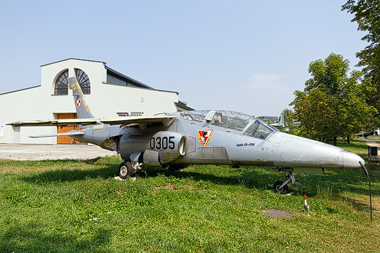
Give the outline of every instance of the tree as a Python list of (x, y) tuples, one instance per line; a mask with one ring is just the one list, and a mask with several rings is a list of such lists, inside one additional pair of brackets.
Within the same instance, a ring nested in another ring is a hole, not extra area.
[(294, 112), (290, 109), (287, 109), (287, 108), (283, 110), (282, 114), (284, 117), (284, 125), (287, 127), (289, 127), (293, 125), (293, 121), (291, 117), (291, 116), (293, 113)]
[(367, 98), (369, 104), (377, 108), (380, 113), (380, 0), (361, 0), (357, 1), (353, 0), (348, 0), (347, 3), (342, 6), (342, 10), (345, 10), (349, 13), (355, 15), (351, 22), (358, 22), (358, 30), (368, 32), (362, 39), (370, 44), (364, 48), (364, 49), (356, 54), (360, 60), (358, 66), (364, 67), (363, 72), (366, 78), (371, 78), (372, 86), (377, 89)]
[(358, 71), (352, 72), (350, 77), (348, 77), (349, 64), (348, 60), (344, 60), (343, 56), (332, 53), (324, 61), (318, 60), (309, 64), (309, 72), (313, 77), (305, 82), (305, 87), (304, 91), (295, 91), (296, 99), (290, 104), (294, 106), (294, 117), (301, 122), (300, 133), (309, 137), (328, 142), (333, 141), (335, 146), (338, 137), (347, 137), (355, 133), (370, 127), (373, 113), (377, 112), (375, 108), (366, 104), (366, 91), (371, 88), (369, 80), (362, 80), (362, 73)]

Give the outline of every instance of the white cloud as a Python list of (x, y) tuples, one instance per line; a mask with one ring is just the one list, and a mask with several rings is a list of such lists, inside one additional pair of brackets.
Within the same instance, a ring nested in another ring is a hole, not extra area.
[(289, 107), (288, 104), (294, 100), (293, 91), (289, 87), (281, 83), (282, 76), (278, 75), (264, 74), (255, 74), (250, 78), (248, 83), (241, 85), (243, 95), (241, 102), (245, 104), (245, 106), (253, 106), (253, 111), (256, 116), (265, 115), (270, 115), (275, 116), (279, 115), (282, 110)]
[(254, 91), (265, 91), (273, 89), (279, 89), (277, 88), (284, 89), (288, 88), (277, 81), (282, 77), (278, 75), (258, 74), (256, 74), (249, 78), (249, 83), (243, 84), (242, 87), (246, 89), (250, 89)]

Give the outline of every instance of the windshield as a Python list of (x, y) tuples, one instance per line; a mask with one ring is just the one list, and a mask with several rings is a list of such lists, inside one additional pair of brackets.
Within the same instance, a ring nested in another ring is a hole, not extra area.
[(201, 111), (188, 111), (180, 113), (180, 118), (187, 120), (201, 122), (208, 122), (212, 125), (240, 132), (244, 131), (243, 134), (249, 136), (257, 138), (265, 139), (273, 132), (277, 130), (264, 122), (252, 116), (245, 114), (237, 112), (222, 110), (203, 110)]
[(181, 112), (180, 114), (180, 118), (187, 120), (193, 121), (202, 122), (207, 114), (210, 110), (202, 110), (198, 111), (191, 111)]
[(217, 126), (238, 131), (242, 131), (248, 124), (248, 123), (254, 119), (252, 116), (244, 114), (237, 112), (221, 110), (216, 110), (211, 121), (211, 124)]
[(275, 131), (273, 128), (260, 120), (255, 120), (248, 128), (244, 133), (244, 135), (262, 139), (266, 139), (271, 133)]

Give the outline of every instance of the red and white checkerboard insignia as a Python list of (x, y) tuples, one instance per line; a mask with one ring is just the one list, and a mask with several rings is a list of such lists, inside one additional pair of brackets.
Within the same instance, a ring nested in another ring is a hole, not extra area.
[(81, 107), (81, 99), (77, 99), (76, 104), (77, 107)]

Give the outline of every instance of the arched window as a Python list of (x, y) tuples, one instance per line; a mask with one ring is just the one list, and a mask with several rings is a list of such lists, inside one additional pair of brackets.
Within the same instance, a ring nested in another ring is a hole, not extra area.
[(80, 69), (76, 69), (75, 71), (78, 82), (82, 90), (83, 94), (90, 94), (91, 89), (90, 88), (90, 81), (86, 73)]
[(61, 74), (60, 75), (57, 79), (55, 83), (55, 87), (54, 92), (55, 95), (67, 95), (68, 93), (68, 69)]
[[(68, 79), (69, 71), (67, 70), (60, 74), (55, 83), (55, 87), (54, 92), (55, 95), (67, 95), (68, 93)], [(75, 72), (77, 80), (82, 90), (83, 94), (90, 94), (91, 89), (90, 88), (90, 81), (87, 75), (83, 70), (79, 69), (75, 69)]]

